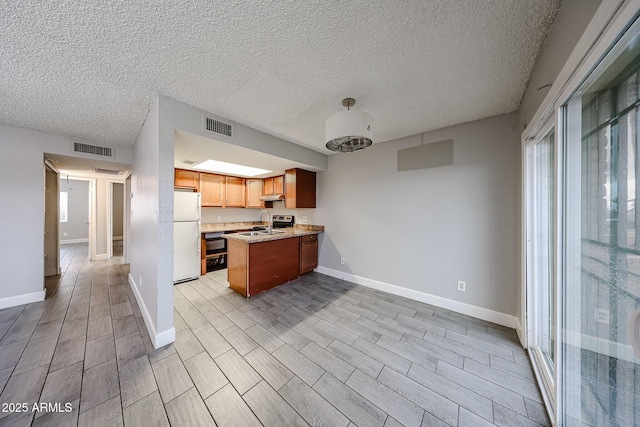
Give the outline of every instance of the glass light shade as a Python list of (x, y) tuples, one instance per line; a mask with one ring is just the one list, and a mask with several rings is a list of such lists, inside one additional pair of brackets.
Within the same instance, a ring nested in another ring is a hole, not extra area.
[(328, 118), (326, 122), (325, 134), (326, 146), (329, 150), (340, 152), (350, 152), (365, 148), (372, 144), (372, 133), (371, 129), (372, 117), (368, 113), (357, 110), (347, 110), (335, 114)]

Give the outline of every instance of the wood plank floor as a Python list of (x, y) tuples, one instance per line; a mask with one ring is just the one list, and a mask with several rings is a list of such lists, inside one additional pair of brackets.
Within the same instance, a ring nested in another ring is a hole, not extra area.
[[(549, 425), (528, 359), (513, 330), (316, 273), (307, 274), (298, 280), (246, 300), (229, 289), (223, 270), (174, 287), (174, 323), (177, 335), (176, 343), (154, 351), (134, 297), (127, 282), (128, 266), (120, 264), (121, 260), (88, 262), (86, 244), (63, 245), (63, 275), (47, 280), (48, 298), (43, 302), (0, 310), (0, 426), (151, 426), (296, 426), (478, 426)], [(16, 403), (27, 403), (26, 411), (17, 412)], [(50, 404), (34, 412), (33, 403)]]

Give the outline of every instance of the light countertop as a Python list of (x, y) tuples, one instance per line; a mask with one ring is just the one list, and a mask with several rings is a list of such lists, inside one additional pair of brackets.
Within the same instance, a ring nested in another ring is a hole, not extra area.
[(241, 241), (249, 243), (253, 243), (284, 239), (317, 234), (324, 232), (324, 226), (301, 224), (297, 224), (292, 228), (285, 228), (275, 229), (282, 232), (277, 234), (265, 235), (243, 236), (239, 234), (226, 234), (222, 236), (227, 239)]

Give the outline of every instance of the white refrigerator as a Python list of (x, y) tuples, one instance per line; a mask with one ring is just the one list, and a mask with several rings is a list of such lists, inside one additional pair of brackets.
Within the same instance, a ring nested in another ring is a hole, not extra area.
[(200, 224), (200, 214), (201, 208), (200, 197), (200, 193), (186, 192), (174, 192), (174, 284), (189, 280), (197, 279), (200, 275), (200, 268), (201, 264), (200, 255), (201, 247)]

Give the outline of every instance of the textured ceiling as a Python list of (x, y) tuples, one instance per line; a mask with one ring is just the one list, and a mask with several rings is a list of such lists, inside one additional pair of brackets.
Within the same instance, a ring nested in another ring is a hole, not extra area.
[(357, 106), (374, 116), (374, 141), (379, 142), (517, 110), (540, 48), (553, 21), (560, 0), (400, 0), (270, 1), (248, 0), (222, 1), (70, 1), (10, 0), (2, 3), (0, 18), (0, 123), (67, 135), (89, 141), (131, 146), (158, 92), (229, 119), (323, 152), (325, 119), (343, 108), (339, 101), (348, 96), (356, 98)]

